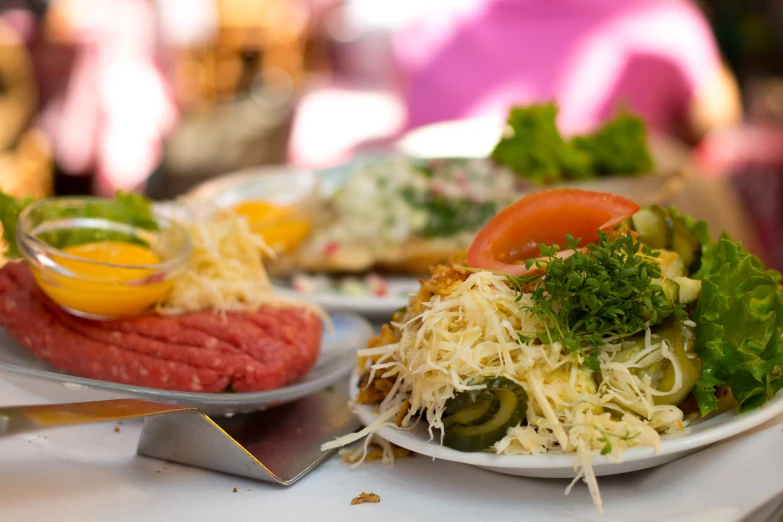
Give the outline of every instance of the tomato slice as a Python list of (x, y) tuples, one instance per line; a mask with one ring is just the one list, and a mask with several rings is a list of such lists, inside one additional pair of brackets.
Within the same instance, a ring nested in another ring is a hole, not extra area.
[[(570, 234), (575, 238), (581, 238), (579, 245), (583, 246), (595, 242), (598, 237), (597, 230), (609, 230), (638, 211), (640, 206), (625, 198), (612, 194), (573, 189), (557, 189), (537, 192), (521, 198), (497, 214), (479, 233), (468, 251), (468, 266), (475, 268), (494, 270), (516, 276), (528, 273), (523, 262), (530, 258), (537, 257), (540, 253), (538, 245), (564, 244), (566, 234)], [(560, 251), (557, 256), (569, 256), (571, 251)]]

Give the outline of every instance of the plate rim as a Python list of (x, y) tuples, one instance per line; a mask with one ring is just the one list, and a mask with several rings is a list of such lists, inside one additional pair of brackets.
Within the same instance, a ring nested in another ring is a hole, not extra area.
[[(783, 392), (779, 392), (775, 397), (758, 409), (738, 414), (733, 410), (725, 412), (711, 419), (713, 421), (722, 417), (726, 420), (694, 433), (663, 436), (660, 445), (660, 451), (656, 452), (654, 446), (649, 445), (632, 447), (623, 453), (622, 460), (618, 462), (610, 460), (605, 456), (595, 455), (591, 461), (593, 468), (615, 466), (693, 451), (749, 431), (783, 412)], [(501, 455), (485, 452), (461, 452), (442, 446), (431, 440), (427, 441), (412, 437), (409, 432), (386, 426), (380, 429), (377, 434), (390, 442), (406, 449), (429, 457), (481, 467), (497, 469), (534, 470), (562, 470), (566, 468), (574, 470), (579, 459), (575, 454), (525, 455)], [(353, 410), (365, 427), (377, 417), (371, 406), (355, 404)], [(359, 375), (354, 371), (350, 375), (349, 387), (350, 401), (355, 400)]]
[[(62, 384), (122, 394), (142, 395), (169, 402), (176, 402), (202, 403), (210, 407), (235, 405), (240, 406), (262, 403), (285, 402), (306, 396), (337, 381), (344, 375), (349, 373), (355, 365), (355, 353), (347, 347), (335, 363), (335, 368), (321, 376), (309, 381), (300, 381), (275, 389), (253, 392), (211, 393), (187, 392), (131, 385), (77, 376), (50, 370), (27, 367), (12, 363), (0, 362), (0, 374), (5, 373)], [(336, 316), (346, 317), (361, 337), (373, 336), (373, 330), (368, 321), (356, 313), (348, 312), (329, 313), (330, 318)], [(284, 392), (294, 392), (295, 396), (284, 398), (275, 397)]]
[[(273, 289), (275, 293), (284, 297), (294, 298), (307, 300), (329, 310), (347, 310), (359, 313), (373, 313), (377, 314), (386, 313), (390, 314), (402, 307), (407, 305), (409, 301), (409, 296), (387, 296), (383, 297), (369, 296), (345, 296), (338, 293), (323, 292), (305, 293), (300, 293), (279, 284), (273, 284)], [(411, 280), (418, 280), (414, 276)]]

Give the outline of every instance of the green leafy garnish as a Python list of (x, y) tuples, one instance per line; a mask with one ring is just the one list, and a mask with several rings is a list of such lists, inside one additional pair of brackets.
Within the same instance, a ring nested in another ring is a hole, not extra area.
[[(31, 217), (36, 223), (71, 218), (98, 218), (128, 225), (140, 229), (153, 231), (158, 230), (158, 225), (152, 214), (151, 202), (141, 195), (118, 192), (114, 200), (98, 201), (88, 201), (82, 206), (61, 208), (53, 207), (36, 210), (36, 215)], [(102, 228), (80, 227), (46, 231), (39, 233), (37, 237), (51, 246), (58, 248), (99, 241), (122, 241), (147, 245), (142, 239), (130, 233)], [(21, 256), (16, 244), (16, 231), (19, 215), (24, 208), (35, 201), (31, 199), (19, 200), (0, 192), (0, 221), (3, 227), (3, 234), (7, 249), (5, 257), (13, 259)]]
[(691, 319), (696, 323), (694, 349), (702, 361), (702, 373), (693, 391), (703, 417), (718, 408), (715, 392), (718, 386), (729, 386), (738, 403), (740, 412), (756, 408), (771, 399), (783, 385), (783, 304), (779, 287), (780, 274), (773, 270), (766, 270), (758, 258), (742, 250), (740, 245), (724, 237), (702, 256), (702, 291)]
[(525, 340), (537, 339), (544, 343), (561, 342), (568, 352), (577, 353), (592, 371), (599, 371), (595, 350), (611, 339), (621, 340), (660, 322), (673, 314), (682, 317), (686, 315), (682, 305), (675, 305), (660, 285), (652, 281), (662, 276), (656, 254), (629, 235), (622, 235), (612, 238), (605, 232), (600, 231), (597, 243), (588, 245), (586, 253), (579, 250), (579, 239), (566, 235), (566, 248), (575, 250), (573, 254), (565, 258), (557, 257), (558, 246), (538, 245), (543, 258), (526, 260), (527, 269), (534, 267), (541, 268), (532, 274), (519, 277), (508, 276), (511, 285), (519, 290), (521, 299), (523, 292), (532, 285), (531, 293), (534, 304), (528, 309), (543, 321), (546, 330), (521, 338)]
[(502, 138), (496, 146), (491, 155), (496, 162), (508, 167), (521, 176), (537, 184), (546, 184), (566, 179), (579, 179), (592, 177), (589, 159), (562, 138), (556, 124), (557, 107), (553, 104), (511, 108), (507, 124), (513, 135)]
[(645, 123), (639, 118), (629, 114), (621, 113), (593, 134), (577, 137), (569, 141), (563, 138), (556, 126), (557, 106), (552, 104), (512, 108), (507, 121), (508, 134), (498, 142), (491, 156), (496, 163), (508, 167), (520, 176), (536, 184), (548, 184), (564, 180), (574, 180), (617, 175), (629, 176), (647, 173), (652, 169), (652, 161), (647, 147)]
[(779, 284), (781, 277), (777, 271), (766, 269), (759, 258), (743, 250), (740, 243), (734, 243), (726, 233), (716, 242), (711, 240), (706, 222), (695, 220), (670, 209), (673, 217), (682, 221), (701, 243), (701, 255), (698, 270), (690, 277), (702, 280), (701, 295), (690, 318), (696, 323), (694, 352), (702, 359), (702, 369), (700, 378), (693, 390), (703, 417), (718, 409), (718, 400), (715, 394), (718, 387), (730, 387), (740, 412), (758, 407), (773, 397), (783, 385), (783, 306)]
[(597, 176), (623, 175), (627, 176), (650, 172), (653, 166), (652, 160), (647, 147), (645, 124), (640, 118), (626, 114), (620, 114), (592, 135), (577, 137), (572, 141), (574, 147), (579, 150), (590, 159), (592, 170)]
[(32, 198), (18, 199), (0, 192), (0, 223), (2, 226), (3, 236), (6, 249), (2, 256), (10, 259), (19, 258), (21, 254), (18, 249), (16, 239), (16, 233), (18, 218), (22, 210), (34, 201)]

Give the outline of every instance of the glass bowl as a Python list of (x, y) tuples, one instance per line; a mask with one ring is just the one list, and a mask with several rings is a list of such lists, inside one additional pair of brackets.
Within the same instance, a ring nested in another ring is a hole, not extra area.
[(55, 198), (39, 201), (25, 208), (20, 215), (17, 227), (17, 244), (41, 289), (56, 303), (73, 314), (93, 319), (107, 319), (141, 314), (161, 299), (169, 289), (174, 279), (186, 270), (192, 251), (189, 235), (183, 227), (154, 209), (148, 213), (135, 211), (127, 203), (97, 198)]
[(294, 169), (287, 167), (264, 167), (248, 169), (218, 178), (198, 187), (186, 197), (190, 202), (209, 204), (221, 209), (231, 209), (247, 217), (252, 230), (261, 236), (270, 247), (281, 254), (289, 253), (296, 249), (311, 233), (315, 224), (319, 222), (323, 206), (320, 190), (318, 176), (310, 170)]

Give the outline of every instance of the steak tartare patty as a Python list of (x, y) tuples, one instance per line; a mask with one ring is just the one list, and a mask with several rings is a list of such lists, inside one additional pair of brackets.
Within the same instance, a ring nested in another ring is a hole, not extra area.
[(107, 321), (93, 321), (69, 315), (42, 293), (25, 263), (9, 263), (0, 269), (0, 324), (19, 342), (37, 357), (64, 372), (83, 377), (161, 389), (194, 392), (218, 392), (225, 391), (248, 392), (278, 388), (301, 378), (311, 370), (319, 355), (322, 326), (320, 319), (310, 310), (293, 307), (264, 307), (252, 312), (230, 312), (220, 316), (209, 311), (170, 317), (147, 316)]

